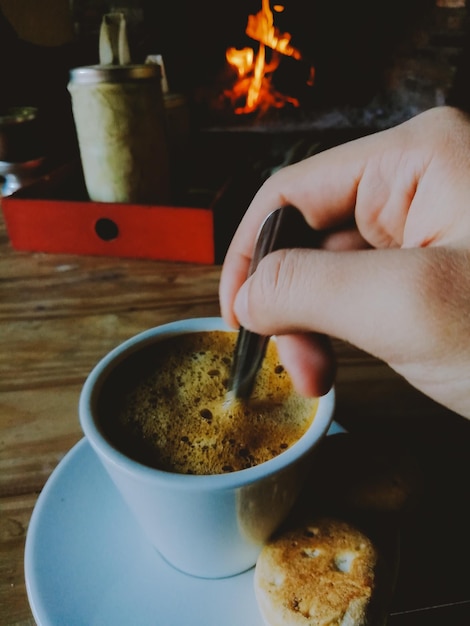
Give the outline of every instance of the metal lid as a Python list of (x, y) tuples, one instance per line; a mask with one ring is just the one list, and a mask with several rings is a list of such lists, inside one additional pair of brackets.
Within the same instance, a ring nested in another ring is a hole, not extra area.
[(75, 84), (93, 84), (106, 82), (117, 83), (161, 79), (161, 70), (159, 66), (155, 64), (143, 64), (139, 65), (96, 65), (79, 67), (75, 68), (70, 71), (70, 81)]

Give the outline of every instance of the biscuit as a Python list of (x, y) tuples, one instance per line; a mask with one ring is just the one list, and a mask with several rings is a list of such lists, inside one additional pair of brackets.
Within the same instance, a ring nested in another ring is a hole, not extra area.
[(321, 516), (307, 519), (277, 533), (264, 547), (257, 561), (254, 577), (255, 593), (260, 612), (266, 624), (272, 626), (365, 626), (369, 624), (369, 609), (376, 585), (376, 570), (379, 557), (377, 549), (371, 539), (352, 523), (338, 518)]

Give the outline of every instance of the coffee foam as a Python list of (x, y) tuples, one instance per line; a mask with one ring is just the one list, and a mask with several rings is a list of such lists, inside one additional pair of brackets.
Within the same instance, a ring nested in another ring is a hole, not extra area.
[(237, 332), (207, 331), (180, 335), (155, 344), (146, 375), (140, 378), (121, 398), (118, 419), (122, 433), (121, 440), (131, 442), (132, 455), (143, 462), (161, 469), (180, 473), (215, 474), (241, 470), (266, 461), (283, 452), (299, 439), (311, 423), (317, 406), (317, 399), (302, 397), (295, 392), (289, 375), (280, 363), (275, 341), (270, 341), (252, 396), (248, 402), (231, 398), (226, 391), (237, 336)]

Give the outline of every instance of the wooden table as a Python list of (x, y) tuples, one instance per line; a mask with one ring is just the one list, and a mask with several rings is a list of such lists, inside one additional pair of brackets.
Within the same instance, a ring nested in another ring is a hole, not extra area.
[[(94, 364), (113, 347), (130, 336), (155, 325), (182, 318), (219, 315), (218, 293), (220, 267), (137, 260), (15, 252), (11, 246), (0, 214), (0, 555), (0, 623), (5, 626), (34, 624), (26, 593), (23, 565), (25, 539), (32, 510), (46, 480), (68, 450), (82, 438), (77, 415), (77, 403), (82, 384)], [(425, 522), (432, 531), (423, 549), (422, 528), (410, 528), (405, 537), (401, 571), (390, 624), (399, 625), (432, 623), (454, 626), (470, 622), (470, 550), (468, 505), (470, 481), (470, 422), (452, 414), (422, 396), (380, 362), (341, 342), (335, 342), (339, 361), (336, 420), (351, 431), (403, 433), (403, 437), (418, 446), (428, 474), (431, 499), (437, 506)], [(426, 559), (418, 571), (413, 557), (416, 538)], [(437, 545), (450, 547), (436, 562)], [(425, 612), (419, 609), (451, 605)]]

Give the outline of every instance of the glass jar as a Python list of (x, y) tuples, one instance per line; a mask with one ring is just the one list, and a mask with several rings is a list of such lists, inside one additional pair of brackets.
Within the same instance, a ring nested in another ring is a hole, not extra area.
[(68, 88), (72, 99), (72, 107), (86, 187), (91, 201), (149, 204), (167, 203), (170, 199), (170, 180), (167, 132), (161, 84), (161, 69), (156, 65), (96, 65), (71, 69)]

